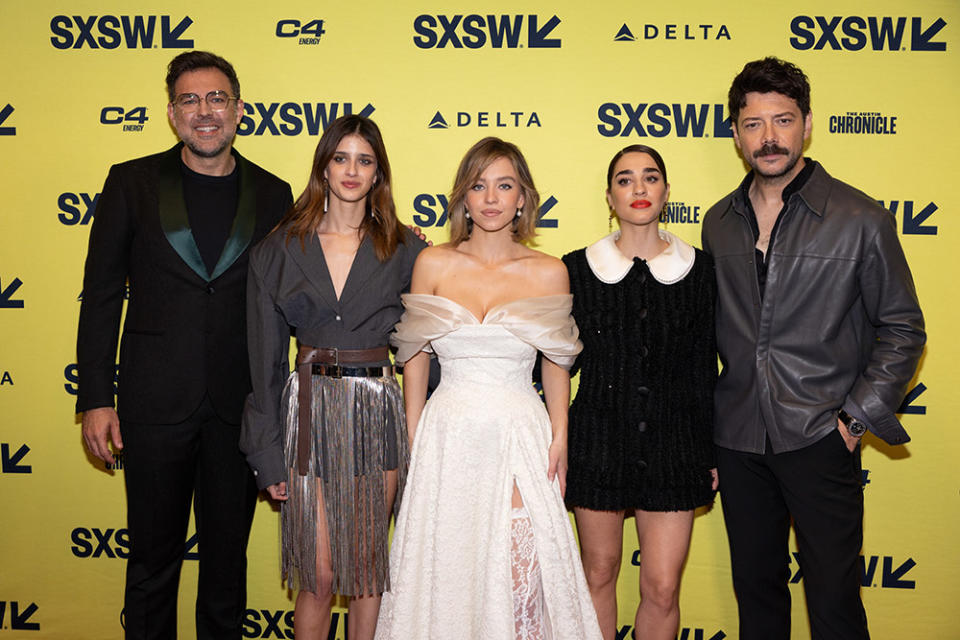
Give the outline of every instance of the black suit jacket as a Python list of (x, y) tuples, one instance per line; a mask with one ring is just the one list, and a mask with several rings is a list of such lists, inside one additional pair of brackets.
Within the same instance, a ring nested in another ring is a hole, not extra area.
[(245, 398), (251, 387), (247, 362), (245, 307), (246, 279), (250, 249), (272, 229), (292, 203), (290, 185), (233, 152), (240, 169), (238, 210), (230, 235), (213, 273), (208, 274), (190, 229), (183, 194), (180, 160), (181, 143), (168, 151), (112, 166), (99, 198), (90, 235), (84, 278), (77, 347), (79, 377), (77, 411), (113, 405), (113, 382), (119, 327), (126, 283), (130, 292), (120, 345), (120, 366), (117, 406), (121, 420), (169, 425), (187, 419), (208, 393), (217, 415), (227, 422), (239, 424)]

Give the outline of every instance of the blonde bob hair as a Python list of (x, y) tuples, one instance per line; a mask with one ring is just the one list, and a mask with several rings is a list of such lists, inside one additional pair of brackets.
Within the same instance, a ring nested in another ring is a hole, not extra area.
[(516, 145), (495, 137), (486, 137), (477, 142), (467, 151), (458, 168), (452, 191), (448, 199), (448, 216), (450, 223), (450, 241), (455, 246), (469, 238), (473, 227), (473, 221), (466, 217), (466, 197), (481, 175), (491, 164), (500, 158), (507, 158), (511, 163), (517, 175), (519, 185), (524, 201), (520, 216), (512, 219), (514, 241), (526, 243), (534, 238), (537, 221), (540, 197), (525, 159)]

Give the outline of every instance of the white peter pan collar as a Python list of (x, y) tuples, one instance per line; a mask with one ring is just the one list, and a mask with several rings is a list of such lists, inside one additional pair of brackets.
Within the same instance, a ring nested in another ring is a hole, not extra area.
[[(683, 279), (692, 268), (695, 258), (695, 249), (681, 239), (667, 231), (658, 228), (658, 233), (661, 239), (668, 243), (668, 247), (655, 257), (647, 261), (647, 266), (656, 280), (663, 284), (673, 284)], [(594, 275), (604, 283), (615, 284), (622, 280), (633, 266), (633, 260), (625, 256), (617, 247), (615, 242), (620, 236), (620, 232), (616, 231), (588, 246), (585, 251), (587, 261)]]

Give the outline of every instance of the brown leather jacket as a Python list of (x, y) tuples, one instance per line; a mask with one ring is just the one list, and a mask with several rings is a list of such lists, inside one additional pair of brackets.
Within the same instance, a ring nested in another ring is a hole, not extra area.
[(925, 340), (924, 323), (909, 268), (897, 236), (894, 217), (869, 196), (830, 176), (818, 163), (806, 183), (789, 197), (769, 253), (764, 296), (760, 296), (755, 259), (755, 241), (740, 188), (711, 207), (704, 220), (701, 237), (704, 249), (715, 258), (718, 288), (717, 321), (718, 349), (723, 367), (715, 394), (715, 441), (718, 446), (745, 452), (763, 453), (767, 434), (775, 453), (803, 449), (836, 428), (840, 407), (864, 421), (875, 435), (894, 445), (910, 440), (895, 414), (918, 364)]

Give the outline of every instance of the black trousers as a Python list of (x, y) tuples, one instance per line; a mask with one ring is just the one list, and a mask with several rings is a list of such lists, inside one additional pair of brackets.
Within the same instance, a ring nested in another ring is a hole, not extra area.
[(124, 618), (127, 639), (177, 639), (177, 594), (192, 501), (198, 537), (199, 571), (196, 607), (197, 639), (240, 638), (246, 603), (246, 550), (257, 494), (254, 478), (238, 447), (240, 426), (222, 422), (206, 398), (193, 415), (180, 424), (162, 425), (120, 422), (124, 447), (124, 471), (127, 493), (130, 554), (127, 563)]
[(763, 455), (718, 448), (718, 469), (723, 510), (730, 548), (734, 587), (738, 603), (741, 640), (789, 640), (791, 607), (788, 539), (791, 517), (795, 528), (812, 637), (816, 640), (865, 640), (869, 638), (865, 613), (860, 596), (861, 576), (859, 555), (862, 545), (863, 495), (859, 447), (851, 454), (837, 429), (817, 442), (800, 450), (773, 455), (769, 441)]

